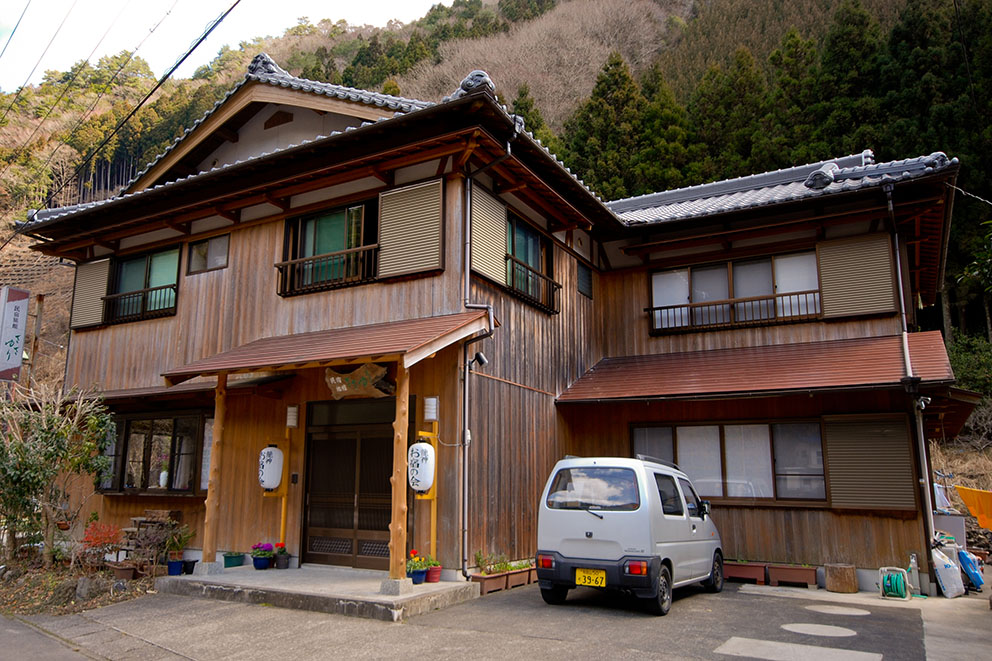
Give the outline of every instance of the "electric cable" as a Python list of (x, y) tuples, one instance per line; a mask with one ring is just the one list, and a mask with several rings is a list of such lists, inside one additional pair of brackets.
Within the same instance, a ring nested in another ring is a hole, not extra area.
[[(0, 173), (0, 180), (3, 176), (13, 164), (19, 154), (31, 141), (38, 133), (42, 127), (68, 92), (76, 80), (82, 72), (84, 66), (80, 66), (72, 75), (70, 79), (63, 88), (57, 99), (52, 103), (47, 112), (29, 136), (25, 139), (23, 143), (14, 150), (12, 158)], [(85, 65), (88, 65), (90, 61), (111, 30), (120, 18), (126, 8), (130, 6), (132, 0), (128, 0), (115, 17), (85, 60)]]
[(28, 83), (61, 30), (79, 0), (73, 0), (73, 4), (69, 8), (55, 32), (29, 73), (24, 83), (18, 89), (11, 103), (4, 112), (3, 116), (0, 119), (0, 126), (2, 126), (9, 112), (17, 102)]
[(6, 43), (5, 43), (3, 48), (0, 52), (0, 59), (2, 59), (3, 55), (6, 51), (24, 16), (31, 3), (31, 0), (28, 0), (26, 5), (14, 27), (11, 32)]
[[(127, 115), (117, 123), (110, 133), (87, 155), (74, 172), (73, 176), (64, 181), (59, 188), (49, 195), (47, 202), (49, 202), (64, 189), (68, 181), (78, 174), (95, 156), (119, 131), (123, 126), (171, 76), (193, 52), (232, 11), (240, 4), (241, 0), (235, 0), (231, 6), (208, 26), (201, 36), (194, 41), (185, 52), (163, 75), (157, 83)], [(18, 235), (23, 231), (26, 224), (16, 228), (0, 247), (0, 252)]]

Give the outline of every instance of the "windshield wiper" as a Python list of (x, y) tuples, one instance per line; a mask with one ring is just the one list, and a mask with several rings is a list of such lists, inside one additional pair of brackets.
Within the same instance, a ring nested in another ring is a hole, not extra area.
[(601, 519), (604, 519), (603, 515), (596, 512), (592, 511), (590, 507), (581, 507), (578, 509), (581, 509), (586, 512)]

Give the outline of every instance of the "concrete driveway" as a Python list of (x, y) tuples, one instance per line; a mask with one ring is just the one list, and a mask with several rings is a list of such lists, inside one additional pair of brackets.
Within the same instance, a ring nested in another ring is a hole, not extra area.
[[(820, 591), (729, 585), (721, 595), (711, 595), (692, 588), (678, 591), (671, 613), (662, 619), (644, 614), (637, 605), (625, 599), (587, 589), (573, 591), (564, 606), (545, 606), (534, 584), (395, 623), (253, 605), (160, 594), (72, 616), (26, 618), (31, 625), (93, 657), (115, 659), (390, 659), (415, 657), (433, 659), (630, 659), (660, 658), (729, 659), (735, 656), (770, 659), (926, 659), (924, 635), (931, 622), (921, 615), (921, 607), (937, 608), (951, 628), (961, 647), (931, 650), (931, 658), (991, 658), (988, 600), (928, 600), (904, 606), (869, 595), (834, 595)], [(66, 659), (79, 659), (66, 646)], [(2, 640), (4, 654), (14, 651)]]

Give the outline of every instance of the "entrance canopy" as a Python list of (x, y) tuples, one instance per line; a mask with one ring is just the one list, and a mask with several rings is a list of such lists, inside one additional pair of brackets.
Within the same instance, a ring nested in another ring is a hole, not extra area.
[(373, 361), (398, 361), (407, 369), (421, 360), (462, 339), (487, 327), (487, 311), (472, 311), (456, 314), (272, 337), (256, 340), (227, 351), (204, 358), (163, 373), (167, 384), (174, 385), (198, 376), (288, 370), (327, 366), (358, 359), (369, 359)]

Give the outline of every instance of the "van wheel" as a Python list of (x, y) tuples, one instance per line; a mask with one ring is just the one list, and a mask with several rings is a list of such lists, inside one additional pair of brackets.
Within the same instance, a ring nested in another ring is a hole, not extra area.
[(672, 587), (670, 571), (667, 566), (662, 565), (659, 574), (657, 595), (652, 598), (648, 598), (646, 606), (648, 611), (652, 614), (662, 616), (668, 613), (672, 604)]
[(711, 570), (711, 574), (709, 578), (702, 583), (707, 591), (714, 593), (718, 593), (722, 591), (724, 584), (723, 563), (721, 555), (718, 552), (714, 554), (713, 563)]
[(541, 593), (542, 597), (547, 604), (554, 605), (558, 605), (562, 604), (566, 601), (568, 590), (567, 586), (555, 585), (550, 588), (541, 588)]

